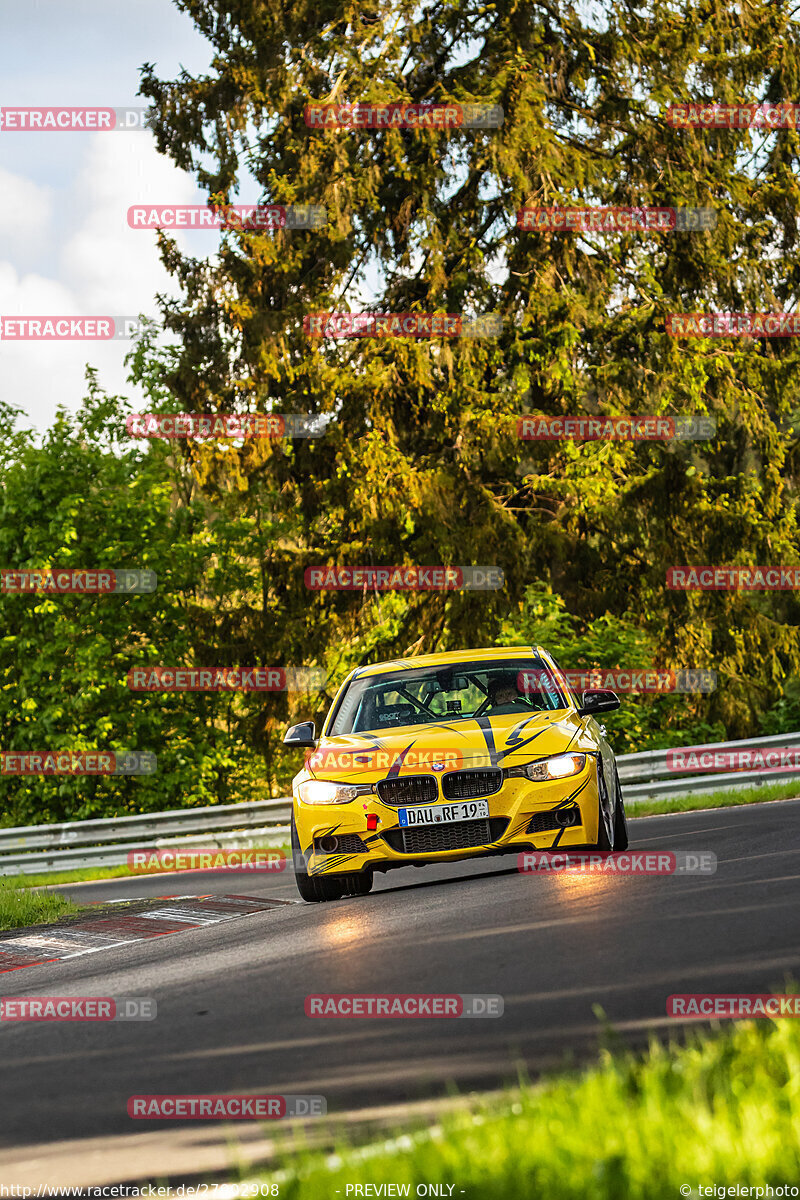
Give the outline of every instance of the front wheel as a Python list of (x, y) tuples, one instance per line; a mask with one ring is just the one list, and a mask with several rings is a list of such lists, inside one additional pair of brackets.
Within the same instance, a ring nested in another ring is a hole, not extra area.
[(616, 827), (614, 814), (609, 803), (601, 759), (598, 759), (598, 827), (597, 840), (593, 848), (602, 851), (609, 851), (617, 848), (615, 832)]
[(368, 894), (372, 889), (374, 877), (372, 868), (367, 868), (361, 872), (344, 873), (336, 875), (309, 875), (306, 869), (305, 859), (301, 849), (295, 823), (292, 815), (291, 830), (291, 842), (296, 885), (301, 898), (308, 902), (321, 902), (339, 899), (343, 896), (358, 896)]
[(629, 843), (627, 821), (618, 773), (615, 763), (614, 776), (616, 798), (614, 832), (614, 849), (618, 851), (627, 850)]
[(341, 877), (332, 876), (328, 877), (308, 875), (303, 854), (301, 849), (294, 819), (292, 814), (291, 827), (291, 842), (296, 886), (302, 899), (308, 902), (321, 902), (338, 899), (342, 896), (344, 890)]

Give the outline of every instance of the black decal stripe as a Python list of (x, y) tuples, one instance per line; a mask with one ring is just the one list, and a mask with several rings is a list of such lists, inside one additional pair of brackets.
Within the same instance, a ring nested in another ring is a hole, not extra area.
[(589, 784), (591, 780), (587, 778), (573, 792), (556, 806), (556, 810), (571, 804)]
[(349, 855), (340, 855), (336, 856), (326, 856), (326, 863), (317, 865), (311, 873), (313, 875), (319, 875), (333, 872), (338, 874), (338, 869), (357, 856)]
[[(525, 739), (518, 738), (514, 739), (513, 734), (508, 737), (506, 744), (506, 748), (500, 752), (503, 758), (522, 749), (534, 742), (537, 738), (550, 731), (549, 726), (538, 731), (529, 737)], [(551, 755), (542, 755), (543, 759)]]
[[(530, 715), (516, 725), (509, 736), (509, 738), (517, 738), (521, 730), (534, 720), (549, 715), (542, 710), (534, 710)], [(549, 722), (544, 728), (549, 728), (553, 722)]]
[(481, 732), (488, 752), (491, 766), (496, 766), (498, 758), (506, 753), (506, 751), (498, 751), (495, 744), (494, 733), (488, 717), (476, 718), (476, 724)]
[(552, 719), (553, 714), (541, 711), (537, 711), (514, 726), (509, 736), (509, 741), (513, 740), (517, 741), (521, 740), (521, 731), (536, 718), (547, 718), (540, 729), (532, 735), (532, 739), (537, 737), (550, 730), (560, 722)]
[(506, 830), (505, 840), (511, 840), (524, 835), (527, 824), (531, 818), (531, 814), (522, 814), (511, 828)]
[(388, 774), (385, 778), (396, 778), (399, 774), (402, 768), (405, 758), (414, 745), (416, 739), (412, 739), (410, 743), (396, 755)]

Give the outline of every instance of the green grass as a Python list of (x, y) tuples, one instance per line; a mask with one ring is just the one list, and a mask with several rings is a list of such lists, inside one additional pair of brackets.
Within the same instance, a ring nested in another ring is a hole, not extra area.
[(681, 1185), (690, 1185), (696, 1197), (698, 1184), (795, 1185), (800, 1173), (800, 1020), (786, 1018), (743, 1022), (710, 1036), (692, 1030), (685, 1045), (667, 1047), (654, 1040), (644, 1057), (604, 1052), (599, 1067), (564, 1075), (499, 1096), (474, 1099), (469, 1110), (447, 1114), (426, 1127), (411, 1127), (387, 1140), (359, 1147), (338, 1141), (335, 1154), (289, 1146), (276, 1171), (260, 1173), (262, 1181), (279, 1182), (281, 1200), (347, 1200), (346, 1184), (408, 1184), (413, 1198), (419, 1183), (455, 1184), (452, 1199), (490, 1200), (679, 1200)]
[(28, 888), (16, 886), (16, 879), (0, 879), (0, 932), (42, 923), (54, 922), (66, 916), (73, 916), (82, 910), (77, 905), (59, 895), (46, 892), (31, 892)]
[(705, 795), (698, 795), (631, 803), (626, 806), (628, 819), (643, 816), (719, 808), (798, 798), (800, 794), (800, 782), (794, 780), (789, 782), (766, 785), (756, 788), (736, 788), (711, 792)]

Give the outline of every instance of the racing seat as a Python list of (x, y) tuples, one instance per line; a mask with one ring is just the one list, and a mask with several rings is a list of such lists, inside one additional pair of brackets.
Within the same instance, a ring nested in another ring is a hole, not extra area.
[(418, 723), (423, 715), (411, 704), (404, 704), (391, 704), (381, 708), (376, 706), (374, 714), (374, 728), (387, 728)]
[(364, 698), (363, 703), (355, 721), (352, 732), (356, 733), (368, 730), (375, 730), (392, 728), (419, 722), (422, 716), (412, 704), (404, 703), (396, 703), (379, 706), (374, 695), (369, 695)]

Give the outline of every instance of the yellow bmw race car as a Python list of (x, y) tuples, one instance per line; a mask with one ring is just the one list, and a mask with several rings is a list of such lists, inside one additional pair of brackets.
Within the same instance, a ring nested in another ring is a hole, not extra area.
[(541, 647), (511, 647), (433, 654), (357, 668), (344, 681), (327, 716), (319, 740), (312, 721), (290, 727), (283, 743), (306, 751), (306, 765), (293, 780), (292, 846), (298, 890), (305, 901), (321, 901), (370, 892), (375, 871), (512, 852), (566, 848), (625, 850), (628, 845), (627, 823), (614, 756), (594, 716), (620, 707), (613, 691), (586, 691), (578, 701), (552, 658)]

